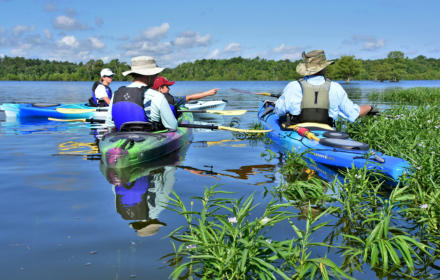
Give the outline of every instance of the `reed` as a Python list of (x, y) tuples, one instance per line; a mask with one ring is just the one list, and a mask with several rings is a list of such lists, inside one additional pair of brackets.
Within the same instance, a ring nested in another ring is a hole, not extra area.
[(436, 104), (440, 103), (440, 88), (435, 88), (420, 87), (416, 88), (412, 88), (406, 89), (397, 88), (387, 89), (381, 92), (375, 91), (368, 96), (370, 101), (386, 103), (398, 104), (421, 105), (425, 105)]

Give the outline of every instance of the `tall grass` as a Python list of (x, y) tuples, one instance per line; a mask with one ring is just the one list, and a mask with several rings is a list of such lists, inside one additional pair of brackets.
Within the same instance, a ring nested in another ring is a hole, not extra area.
[(382, 92), (374, 92), (369, 95), (369, 100), (376, 102), (383, 102), (397, 104), (423, 105), (438, 104), (440, 103), (440, 88), (433, 88), (420, 87), (416, 88), (402, 89), (397, 88), (387, 89)]

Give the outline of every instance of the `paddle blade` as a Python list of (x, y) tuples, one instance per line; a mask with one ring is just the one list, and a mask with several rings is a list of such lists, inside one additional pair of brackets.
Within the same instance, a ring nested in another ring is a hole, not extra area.
[(235, 128), (231, 127), (219, 126), (216, 128), (220, 130), (225, 130), (230, 131), (244, 133), (265, 133), (273, 131), (271, 130), (261, 130), (245, 129)]
[(65, 119), (53, 118), (49, 117), (48, 120), (52, 121), (65, 122), (86, 122), (86, 119)]
[(246, 113), (248, 111), (246, 110), (206, 110), (206, 113), (217, 114), (219, 115), (232, 116), (242, 115)]
[(272, 94), (267, 92), (261, 92), (259, 93), (254, 93), (257, 95), (269, 96), (276, 97)]
[(69, 114), (76, 114), (81, 113), (94, 112), (98, 110), (96, 109), (88, 109), (70, 108), (56, 108), (56, 111), (60, 113)]

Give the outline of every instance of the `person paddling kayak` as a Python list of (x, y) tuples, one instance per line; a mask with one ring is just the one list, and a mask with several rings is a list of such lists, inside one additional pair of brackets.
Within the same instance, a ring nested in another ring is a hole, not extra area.
[(133, 57), (131, 63), (131, 69), (122, 73), (125, 76), (129, 75), (133, 77), (133, 81), (130, 85), (121, 87), (116, 91), (111, 100), (106, 121), (106, 126), (115, 126), (119, 130), (124, 123), (131, 122), (146, 122), (151, 124), (151, 130), (160, 130), (167, 129), (173, 131), (177, 129), (177, 121), (170, 108), (164, 95), (155, 90), (151, 89), (158, 74), (164, 70), (164, 68), (158, 67), (153, 57), (145, 56)]
[(178, 96), (174, 97), (174, 96), (170, 94), (170, 88), (168, 88), (176, 82), (174, 81), (170, 81), (162, 76), (158, 76), (155, 81), (152, 89), (156, 90), (162, 93), (166, 98), (175, 116), (177, 116), (177, 109), (181, 106), (185, 105), (188, 102), (192, 100), (197, 100), (204, 97), (209, 96), (216, 95), (218, 88), (211, 89), (206, 91), (185, 96)]
[(328, 124), (334, 127), (334, 121), (338, 119), (339, 114), (343, 113), (349, 121), (353, 122), (358, 118), (370, 114), (376, 114), (377, 110), (370, 105), (359, 105), (355, 104), (349, 99), (347, 94), (341, 85), (325, 77), (326, 68), (335, 61), (327, 61), (325, 54), (323, 50), (315, 50), (307, 53), (302, 53), (303, 62), (297, 65), (296, 71), (304, 77), (292, 82), (285, 87), (281, 96), (275, 103), (275, 113), (280, 117), (280, 121), (284, 121), (287, 125), (308, 122), (312, 122)]
[(113, 79), (114, 74), (111, 69), (107, 68), (103, 68), (100, 73), (101, 78), (99, 82), (97, 81), (93, 84), (92, 89), (92, 96), (89, 100), (90, 106), (97, 107), (105, 107), (109, 105), (112, 97), (112, 91), (109, 86)]

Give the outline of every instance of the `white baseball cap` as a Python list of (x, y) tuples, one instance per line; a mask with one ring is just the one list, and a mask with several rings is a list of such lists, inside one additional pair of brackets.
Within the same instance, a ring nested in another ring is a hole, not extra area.
[(112, 76), (115, 74), (110, 70), (112, 69), (107, 68), (103, 68), (105, 69), (102, 69), (100, 73), (101, 77), (108, 76)]

